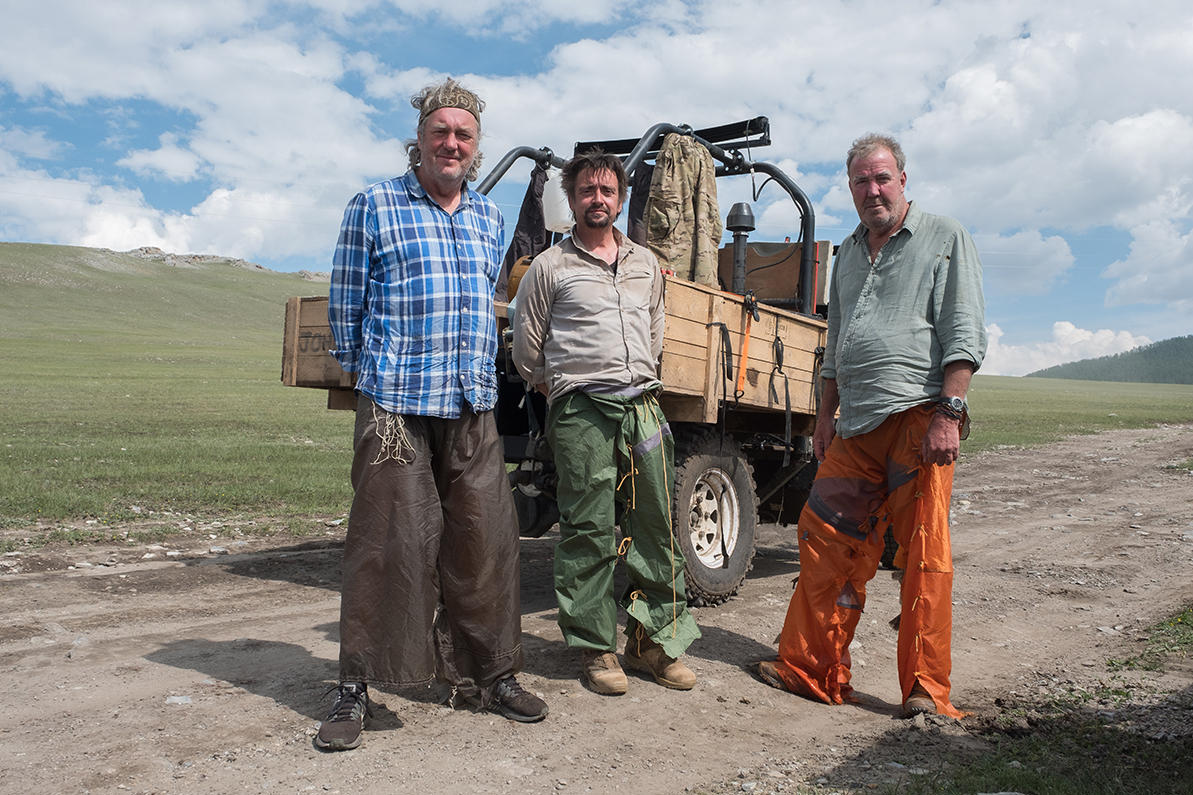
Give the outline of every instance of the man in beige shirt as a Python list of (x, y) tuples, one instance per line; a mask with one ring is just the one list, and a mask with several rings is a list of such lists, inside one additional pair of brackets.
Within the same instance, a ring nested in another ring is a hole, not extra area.
[[(596, 150), (574, 158), (564, 167), (563, 184), (576, 222), (571, 236), (537, 257), (519, 286), (513, 352), (515, 365), (526, 381), (548, 397), (547, 437), (555, 456), (561, 539), (555, 550), (555, 588), (559, 606), (559, 625), (569, 647), (581, 649), (583, 678), (595, 692), (610, 695), (626, 693), (628, 683), (616, 656), (617, 602), (612, 591), (617, 558), (625, 557), (630, 584), (620, 603), (627, 611), (626, 667), (650, 673), (663, 686), (684, 690), (694, 687), (696, 675), (677, 659), (700, 633), (686, 605), (682, 555), (671, 525), (670, 486), (674, 481), (673, 438), (655, 397), (661, 385), (656, 374), (663, 341), (663, 278), (654, 254), (631, 241), (612, 226), (625, 201), (627, 178), (619, 158)], [(615, 528), (619, 524), (623, 538), (619, 545)]]

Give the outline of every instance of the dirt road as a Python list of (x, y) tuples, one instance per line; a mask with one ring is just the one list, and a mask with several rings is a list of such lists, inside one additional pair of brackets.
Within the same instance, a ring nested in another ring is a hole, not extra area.
[[(793, 528), (765, 527), (756, 563), (739, 596), (722, 606), (695, 611), (705, 637), (693, 646), (689, 662), (701, 680), (696, 690), (679, 694), (632, 676), (629, 695), (608, 699), (584, 690), (558, 632), (550, 584), (552, 537), (523, 541), (524, 685), (547, 698), (552, 713), (542, 724), (519, 725), (490, 714), (441, 708), (434, 694), (374, 693), (384, 705), (358, 751), (330, 755), (314, 750), (311, 737), (330, 702), (324, 693), (336, 674), (340, 526), (329, 526), (323, 540), (263, 539), (195, 517), (151, 517), (181, 527), (178, 536), (156, 546), (50, 547), (0, 558), (0, 607), (7, 618), (0, 632), (0, 790), (10, 792), (662, 792), (793, 791), (800, 782), (840, 788), (915, 774), (918, 760), (903, 757), (891, 734), (931, 731), (964, 745), (967, 723), (896, 719), (895, 636), (886, 623), (897, 610), (897, 586), (884, 571), (875, 578), (854, 649), (855, 683), (867, 705), (829, 708), (771, 689), (743, 669), (771, 653), (797, 571)], [(959, 469), (954, 500), (955, 595), (953, 702), (979, 720), (1001, 710), (995, 699), (1089, 685), (1107, 677), (1106, 660), (1137, 652), (1142, 628), (1193, 602), (1193, 475), (1167, 466), (1193, 458), (1193, 426), (1172, 426), (1076, 438), (1038, 450), (1001, 450), (966, 458)], [(1163, 675), (1135, 674), (1140, 699), (1190, 692), (1193, 670), (1187, 666)], [(1188, 711), (1151, 730), (1189, 737)]]

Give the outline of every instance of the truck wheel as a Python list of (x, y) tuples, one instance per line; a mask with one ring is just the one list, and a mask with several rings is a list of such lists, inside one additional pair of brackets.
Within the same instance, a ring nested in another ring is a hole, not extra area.
[(735, 594), (752, 565), (757, 517), (757, 497), (751, 469), (737, 444), (727, 437), (722, 445), (719, 433), (702, 433), (677, 445), (676, 482), (674, 502), (675, 532), (685, 558), (686, 585), (689, 604), (699, 607), (720, 604)]

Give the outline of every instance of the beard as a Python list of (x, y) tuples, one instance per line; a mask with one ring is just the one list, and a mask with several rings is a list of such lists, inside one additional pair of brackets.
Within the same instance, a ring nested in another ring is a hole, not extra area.
[(619, 214), (614, 214), (604, 209), (598, 209), (594, 208), (588, 210), (584, 213), (583, 220), (585, 226), (596, 229), (602, 229), (612, 225), (616, 220)]
[[(884, 203), (879, 207), (870, 208), (867, 212), (867, 217), (862, 221), (867, 229), (878, 234), (886, 234), (895, 230), (901, 225), (907, 210), (907, 201), (899, 204), (890, 204)], [(876, 209), (881, 211), (876, 213)]]

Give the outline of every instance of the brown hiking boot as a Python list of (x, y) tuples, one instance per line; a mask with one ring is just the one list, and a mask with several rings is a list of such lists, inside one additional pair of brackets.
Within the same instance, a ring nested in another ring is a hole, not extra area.
[(765, 683), (775, 688), (782, 690), (788, 689), (781, 677), (779, 673), (775, 662), (770, 660), (764, 660), (757, 663), (756, 669), (760, 679)]
[(640, 637), (632, 638), (628, 641), (624, 655), (626, 666), (631, 669), (650, 673), (658, 683), (672, 689), (689, 690), (693, 688), (697, 680), (696, 675), (683, 663), (666, 655), (662, 647), (646, 636), (644, 632), (640, 632)]
[(918, 714), (937, 714), (937, 709), (934, 700), (917, 680), (903, 706), (904, 717), (912, 717)]
[(626, 693), (628, 688), (627, 679), (614, 653), (594, 650), (589, 650), (584, 653), (582, 664), (582, 674), (585, 681), (594, 692), (604, 695), (620, 695)]

